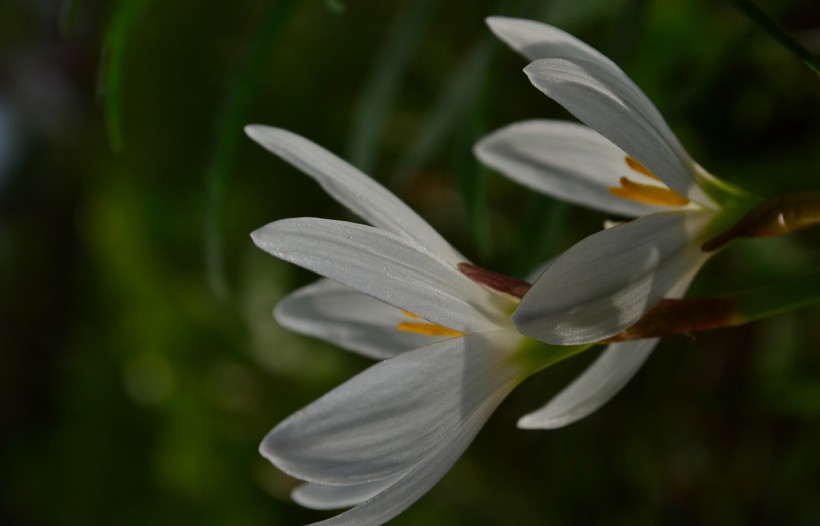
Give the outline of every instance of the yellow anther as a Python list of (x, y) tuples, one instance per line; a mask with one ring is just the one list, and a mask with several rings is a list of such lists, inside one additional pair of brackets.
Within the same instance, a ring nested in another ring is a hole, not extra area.
[(463, 336), (465, 333), (430, 323), (406, 322), (402, 322), (397, 325), (397, 328), (401, 331), (409, 332), (431, 336), (441, 336), (456, 337)]
[(411, 318), (416, 319), (420, 319), (421, 317), (414, 313), (406, 310), (402, 310), (401, 312), (405, 315)]
[(634, 171), (657, 181), (661, 181), (662, 180), (642, 164), (630, 156), (626, 156), (625, 159), (626, 164)]
[(609, 188), (609, 192), (619, 197), (631, 200), (655, 205), (668, 206), (684, 206), (689, 204), (689, 200), (680, 196), (668, 188), (664, 188), (652, 185), (648, 185), (636, 183), (625, 177), (620, 178), (621, 187), (613, 187)]

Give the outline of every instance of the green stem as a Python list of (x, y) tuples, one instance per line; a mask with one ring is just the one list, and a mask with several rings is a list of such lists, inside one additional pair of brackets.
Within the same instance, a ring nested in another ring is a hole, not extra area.
[(728, 1), (764, 30), (773, 38), (801, 59), (815, 74), (820, 75), (820, 65), (814, 57), (802, 45), (789, 35), (761, 9), (748, 0), (730, 0)]

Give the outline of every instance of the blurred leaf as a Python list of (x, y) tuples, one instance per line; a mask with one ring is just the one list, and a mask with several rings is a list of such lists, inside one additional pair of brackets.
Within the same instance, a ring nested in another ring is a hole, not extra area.
[(769, 285), (727, 296), (737, 302), (737, 308), (738, 324), (747, 323), (773, 316), (820, 302), (820, 273), (816, 273), (788, 282)]
[(78, 5), (80, 4), (80, 0), (64, 0), (61, 4), (60, 8), (59, 23), (60, 31), (62, 35), (68, 35), (75, 25), (77, 20)]
[(270, 4), (269, 11), (259, 28), (256, 42), (248, 62), (228, 98), (220, 120), (219, 132), (213, 154), (207, 170), (207, 197), (204, 227), (204, 240), (205, 262), (209, 285), (213, 293), (222, 300), (229, 296), (229, 288), (226, 277), (223, 245), (221, 230), (221, 196), (224, 190), (225, 179), (234, 161), (239, 141), (244, 137), (243, 128), (247, 121), (247, 113), (253, 97), (254, 91), (268, 65), (266, 60), (279, 36), (294, 3), (294, 0), (281, 0)]
[(621, 10), (619, 16), (612, 25), (607, 38), (606, 55), (611, 59), (623, 67), (629, 63), (639, 46), (640, 39), (643, 34), (643, 29), (649, 0), (628, 0)]
[(798, 42), (792, 37), (763, 11), (749, 0), (729, 0), (729, 2), (770, 35), (774, 39), (804, 62), (815, 74), (820, 75), (820, 63)]
[(497, 47), (494, 39), (483, 37), (473, 48), (468, 57), (447, 80), (431, 111), (425, 117), (421, 133), (410, 146), (406, 155), (398, 162), (393, 176), (400, 182), (405, 182), (411, 171), (424, 164), (437, 154), (446, 138), (478, 101), (489, 70), (489, 63)]
[(561, 233), (565, 230), (567, 216), (571, 206), (567, 202), (560, 201), (535, 193), (531, 198), (522, 222), (525, 227), (520, 229), (514, 247), (511, 272), (516, 276), (525, 277), (554, 256), (558, 248), (558, 241), (561, 237)]
[(345, 4), (343, 0), (325, 0), (325, 5), (327, 6), (328, 10), (336, 14), (340, 14), (344, 13), (347, 9), (347, 5)]
[(480, 137), (480, 122), (483, 116), (483, 111), (478, 111), (471, 122), (465, 122), (457, 136), (453, 166), (457, 187), (465, 205), (468, 226), (477, 247), (480, 259), (487, 260), (492, 251), (490, 232), (489, 209), (487, 199), (487, 186), (489, 171), (477, 163), (472, 153), (472, 147)]
[(715, 59), (701, 70), (699, 75), (688, 76), (686, 83), (681, 85), (670, 101), (663, 108), (663, 113), (671, 122), (687, 113), (697, 102), (709, 95), (711, 89), (736, 71), (734, 66), (742, 55), (748, 51), (748, 43), (754, 33), (750, 30), (737, 36), (717, 54)]
[[(137, 25), (140, 16), (149, 6), (152, 0), (121, 0), (117, 5), (113, 16), (106, 33), (103, 54), (100, 92), (104, 99), (107, 131), (110, 147), (117, 152), (123, 151), (124, 143), (122, 108), (125, 63), (128, 42)], [(70, 14), (74, 2), (72, 1), (67, 8)]]
[(377, 149), (377, 143), (382, 135), (385, 122), (392, 106), (402, 78), (423, 36), (438, 3), (433, 0), (408, 1), (404, 8), (396, 17), (384, 42), (374, 60), (361, 97), (358, 103), (348, 150), (348, 160), (366, 173), (372, 170)]

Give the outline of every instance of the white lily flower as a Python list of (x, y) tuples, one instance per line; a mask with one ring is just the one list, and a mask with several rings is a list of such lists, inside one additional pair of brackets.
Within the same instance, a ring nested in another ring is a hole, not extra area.
[(635, 323), (662, 298), (680, 294), (711, 254), (700, 247), (760, 201), (709, 174), (688, 155), (653, 104), (616, 64), (585, 43), (552, 26), (528, 20), (494, 17), (487, 20), (494, 33), (532, 62), (524, 70), (534, 85), (586, 124), (546, 120), (517, 123), (490, 134), (474, 150), (483, 163), (524, 185), (552, 196), (609, 213), (638, 219), (609, 228), (586, 238), (558, 257), (535, 282), (512, 318), (521, 333), (549, 343), (564, 345), (606, 340)]
[(519, 299), (500, 290), (513, 291), (512, 285), (504, 286), (492, 279), (505, 279), (467, 264), (466, 259), (407, 206), (372, 179), (314, 143), (285, 130), (255, 125), (245, 128), (250, 138), (315, 178), (332, 196), (374, 226), (314, 218), (286, 219), (266, 225), (251, 234), (255, 243), (266, 252), (328, 277), (298, 291), (279, 303), (274, 314), (284, 326), (327, 340), (364, 355), (388, 359), (373, 366), (280, 423), (263, 440), (259, 451), (281, 470), (308, 483), (296, 489), (292, 497), (304, 506), (320, 509), (355, 507), (320, 524), (381, 524), (404, 510), (433, 486), (449, 470), (496, 407), (514, 387), (536, 371), (583, 350), (590, 345), (555, 347), (539, 344), (519, 333), (509, 318)]

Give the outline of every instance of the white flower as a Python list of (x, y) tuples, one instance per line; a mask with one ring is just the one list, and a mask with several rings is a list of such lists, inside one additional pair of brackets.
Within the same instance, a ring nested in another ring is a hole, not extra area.
[[(482, 162), (518, 182), (543, 193), (609, 213), (638, 218), (587, 237), (563, 254), (538, 278), (512, 318), (521, 333), (546, 342), (563, 345), (605, 340), (635, 323), (662, 298), (682, 295), (695, 274), (711, 255), (700, 247), (760, 202), (756, 199), (711, 175), (690, 158), (653, 104), (616, 64), (586, 44), (557, 28), (533, 21), (493, 17), (487, 22), (497, 36), (532, 61), (524, 70), (534, 85), (589, 126), (563, 121), (530, 121), (508, 126), (483, 139), (474, 149)], [(621, 370), (641, 366), (637, 363), (616, 366)]]
[[(293, 498), (305, 506), (322, 509), (356, 506), (320, 524), (380, 524), (397, 515), (431, 488), (451, 467), (499, 403), (518, 384), (539, 369), (586, 349), (590, 345), (555, 347), (539, 344), (519, 333), (509, 318), (519, 299), (496, 289), (513, 290), (503, 279), (466, 264), (467, 260), (399, 199), (359, 171), (308, 140), (284, 130), (255, 125), (245, 128), (251, 138), (316, 179), (329, 194), (374, 226), (312, 218), (288, 219), (269, 224), (251, 234), (255, 243), (266, 252), (328, 277), (296, 292), (278, 304), (275, 314), (282, 325), (338, 344), (350, 350), (383, 360), (277, 425), (262, 442), (260, 452), (282, 470), (308, 483), (296, 489)], [(573, 419), (591, 412), (586, 399), (557, 408), (556, 418)], [(637, 351), (627, 358), (641, 360), (642, 352), (651, 342), (615, 344)], [(495, 284), (494, 290), (478, 283)]]

